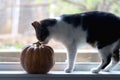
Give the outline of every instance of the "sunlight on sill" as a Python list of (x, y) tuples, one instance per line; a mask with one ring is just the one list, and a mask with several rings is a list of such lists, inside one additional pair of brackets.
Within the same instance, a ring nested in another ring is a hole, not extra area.
[[(20, 63), (0, 63), (0, 75), (0, 80), (41, 80), (39, 79), (44, 80), (98, 80), (96, 79), (103, 80), (119, 80), (120, 78), (120, 70), (114, 70), (110, 72), (105, 72), (101, 71), (100, 73), (96, 74), (91, 72), (89, 68), (89, 71), (87, 68), (95, 67), (95, 66), (99, 64), (97, 63), (93, 63), (93, 64), (88, 63), (84, 64), (86, 63), (77, 63), (76, 66), (76, 70), (71, 73), (65, 73), (63, 69), (65, 68), (65, 63), (61, 64), (63, 63), (56, 63), (54, 67), (54, 69), (53, 69), (49, 72), (47, 73), (49, 74), (29, 74), (25, 71), (21, 69), (20, 70), (21, 66)], [(77, 69), (79, 68), (85, 68), (83, 69)], [(5, 69), (1, 70), (3, 68)], [(56, 70), (55, 68), (56, 66)], [(60, 69), (61, 67), (61, 71)], [(6, 70), (5, 68), (6, 67)]]
[[(97, 53), (99, 52), (95, 49), (80, 49), (76, 52), (81, 53)], [(21, 49), (0, 49), (0, 52), (21, 52), (23, 50)], [(55, 48), (54, 51), (56, 53), (64, 53), (68, 52), (64, 49), (65, 50), (60, 49), (56, 50)]]
[[(63, 71), (51, 71), (46, 74), (41, 74), (41, 75), (51, 75), (52, 74), (52, 75), (101, 75), (101, 74), (111, 74), (112, 75), (112, 74), (120, 74), (120, 71), (111, 71), (111, 72), (104, 72), (104, 71), (102, 71), (98, 73), (93, 73), (91, 71), (74, 71), (70, 73), (67, 73)], [(0, 71), (0, 76), (1, 74), (9, 74), (10, 75), (10, 74), (26, 74), (26, 75), (32, 75), (27, 73), (26, 71)], [(40, 74), (36, 74), (36, 75), (40, 75)], [(35, 74), (34, 75), (35, 75)]]

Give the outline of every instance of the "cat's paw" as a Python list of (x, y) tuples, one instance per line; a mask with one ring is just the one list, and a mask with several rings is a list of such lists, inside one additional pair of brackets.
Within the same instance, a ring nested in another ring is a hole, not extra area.
[(99, 73), (100, 70), (96, 68), (94, 68), (90, 70), (92, 71), (90, 72), (95, 73)]
[(73, 69), (67, 68), (64, 70), (66, 73), (70, 73), (73, 72)]

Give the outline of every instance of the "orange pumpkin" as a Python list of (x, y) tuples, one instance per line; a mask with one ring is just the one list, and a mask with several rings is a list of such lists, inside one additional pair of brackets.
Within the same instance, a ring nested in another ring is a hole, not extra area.
[(45, 44), (41, 44), (38, 42), (36, 43), (35, 43), (24, 48), (21, 54), (21, 64), (24, 69), (25, 70), (29, 73), (34, 74), (44, 74), (50, 71), (50, 70), (53, 66), (55, 62), (54, 61), (54, 53), (53, 49), (49, 46), (43, 45)]

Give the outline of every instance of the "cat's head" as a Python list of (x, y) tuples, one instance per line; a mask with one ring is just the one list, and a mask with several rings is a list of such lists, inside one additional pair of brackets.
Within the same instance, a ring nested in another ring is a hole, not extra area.
[(47, 19), (40, 21), (41, 22), (35, 21), (33, 22), (32, 25), (34, 27), (36, 34), (37, 39), (41, 42), (45, 43), (49, 43), (48, 42), (50, 39), (51, 34), (50, 33), (49, 28), (54, 26), (56, 23), (57, 22), (56, 19)]

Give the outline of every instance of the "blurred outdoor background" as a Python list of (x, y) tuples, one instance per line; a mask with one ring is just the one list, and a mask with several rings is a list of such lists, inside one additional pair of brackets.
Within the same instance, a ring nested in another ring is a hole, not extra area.
[[(37, 41), (36, 37), (35, 36), (34, 28), (31, 25), (32, 22), (36, 20), (39, 21), (43, 19), (58, 16), (64, 14), (79, 13), (87, 11), (91, 11), (95, 10), (102, 11), (111, 12), (119, 16), (120, 14), (120, 0), (0, 0), (0, 49), (21, 49), (24, 45), (29, 44), (30, 44)], [(53, 40), (51, 40), (49, 44), (54, 48), (57, 49), (64, 49), (64, 46), (57, 42)]]
[[(0, 50), (5, 49), (19, 49), (21, 50), (26, 44), (30, 44), (36, 42), (37, 40), (35, 34), (34, 29), (31, 25), (32, 22), (35, 21), (39, 21), (43, 19), (48, 18), (59, 16), (63, 14), (80, 13), (88, 11), (95, 11), (93, 10), (100, 11), (111, 12), (119, 16), (120, 16), (120, 0), (0, 0)], [(50, 46), (57, 50), (61, 49), (61, 50), (65, 49), (63, 45), (57, 41), (51, 40), (49, 43)], [(81, 48), (86, 49), (91, 49), (91, 47), (89, 46), (84, 46)]]

